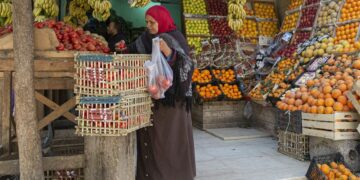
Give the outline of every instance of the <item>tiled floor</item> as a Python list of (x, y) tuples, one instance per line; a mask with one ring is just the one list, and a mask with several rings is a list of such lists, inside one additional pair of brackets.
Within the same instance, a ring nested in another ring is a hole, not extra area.
[(302, 162), (283, 155), (277, 152), (277, 142), (273, 139), (269, 137), (263, 138), (250, 139), (230, 141), (224, 141), (203, 131), (194, 128), (194, 135), (196, 152), (197, 170), (197, 175), (196, 180), (277, 180), (304, 176), (310, 163), (308, 162)]

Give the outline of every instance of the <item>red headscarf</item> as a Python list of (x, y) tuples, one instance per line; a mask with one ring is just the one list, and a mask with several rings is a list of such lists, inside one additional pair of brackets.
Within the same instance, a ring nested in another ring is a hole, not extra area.
[(156, 5), (154, 6), (153, 6), (147, 10), (146, 15), (148, 15), (152, 17), (157, 21), (158, 25), (158, 34), (164, 33), (172, 31), (176, 29), (176, 26), (173, 19), (172, 18), (170, 13), (164, 6)]

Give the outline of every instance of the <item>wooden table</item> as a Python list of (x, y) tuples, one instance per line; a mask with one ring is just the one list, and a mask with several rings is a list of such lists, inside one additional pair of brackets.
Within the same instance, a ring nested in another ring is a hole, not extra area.
[[(76, 104), (75, 97), (69, 98), (64, 104), (57, 104), (52, 100), (44, 96), (41, 92), (45, 90), (73, 90), (74, 86), (74, 81), (73, 77), (75, 72), (74, 65), (74, 52), (70, 51), (64, 51), (60, 52), (54, 51), (35, 51), (34, 70), (34, 75), (35, 97), (37, 101), (53, 110), (51, 113), (39, 120), (38, 125), (39, 130), (45, 127), (56, 119), (62, 116), (75, 123), (75, 115), (69, 112), (69, 110), (73, 109)], [(13, 138), (12, 135), (16, 135), (13, 131), (15, 124), (11, 114), (11, 96), (12, 86), (14, 83), (14, 77), (15, 73), (14, 70), (13, 51), (0, 51), (0, 84), (1, 88), (0, 92), (2, 97), (0, 97), (0, 110), (1, 114), (0, 118), (2, 124), (1, 137), (3, 148), (3, 155), (10, 155), (11, 149), (11, 142)]]

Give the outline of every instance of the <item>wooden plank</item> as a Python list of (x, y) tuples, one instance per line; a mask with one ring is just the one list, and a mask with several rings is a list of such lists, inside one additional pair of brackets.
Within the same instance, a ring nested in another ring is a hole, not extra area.
[(303, 128), (303, 134), (306, 135), (317, 137), (320, 137), (335, 140), (353, 140), (360, 139), (360, 135), (356, 132), (337, 132), (321, 130), (313, 129)]
[(335, 130), (356, 130), (356, 129), (359, 124), (359, 122), (336, 122), (335, 125)]
[[(85, 158), (83, 154), (79, 155), (67, 156), (43, 157), (43, 165), (44, 171), (51, 170), (56, 170), (73, 169), (84, 168), (85, 166)], [(19, 168), (19, 160), (8, 160), (6, 161), (0, 161), (0, 175), (15, 175), (20, 173)]]
[[(50, 60), (40, 59), (34, 61), (34, 71), (37, 72), (61, 72), (59, 71), (66, 72), (75, 72), (74, 66), (74, 62), (71, 60)], [(0, 60), (0, 71), (14, 71), (14, 61), (12, 60)]]
[[(59, 108), (60, 106), (44, 96), (38, 92), (35, 91), (35, 98), (39, 101), (53, 110), (55, 110)], [(76, 123), (75, 119), (76, 117), (76, 116), (69, 112), (65, 112), (63, 115), (64, 117), (73, 122)]]
[(305, 128), (314, 128), (328, 130), (334, 130), (334, 123), (325, 122), (313, 121), (303, 120), (302, 122), (302, 126)]
[(5, 154), (9, 154), (11, 150), (10, 146), (11, 130), (11, 124), (10, 126), (11, 118), (11, 102), (10, 104), (11, 98), (11, 73), (9, 72), (5, 72), (2, 87), (2, 110), (1, 115), (2, 125), (2, 129), (1, 134), (2, 132), (1, 142), (3, 146), (3, 151)]
[(334, 131), (337, 130), (355, 130), (356, 128), (359, 124), (358, 122), (339, 122), (331, 123), (325, 122), (313, 121), (303, 120), (302, 125), (303, 127), (314, 128), (328, 130)]
[(360, 135), (356, 132), (337, 132), (336, 131), (334, 140), (355, 140), (360, 139)]
[(360, 96), (360, 81), (359, 80), (355, 82), (353, 86), (353, 91), (356, 92), (357, 95)]
[(0, 72), (0, 78), (4, 78), (4, 73), (2, 72)]
[(57, 118), (61, 116), (65, 113), (67, 112), (76, 106), (76, 97), (73, 97), (62, 105), (57, 109), (55, 110), (47, 116), (41, 120), (38, 124), (38, 129), (40, 130), (46, 126)]
[(36, 90), (73, 90), (74, 88), (74, 86), (75, 80), (71, 78), (38, 78), (34, 80), (34, 85)]
[(318, 114), (302, 113), (302, 119), (314, 120), (323, 121), (329, 121), (331, 122), (335, 120), (347, 120), (360, 119), (359, 115), (355, 113), (343, 112), (337, 112), (334, 114)]
[[(74, 51), (35, 51), (35, 58), (41, 57), (44, 58), (67, 58), (72, 59), (74, 58), (74, 54), (78, 52)], [(0, 53), (0, 60), (3, 59), (13, 59), (14, 57), (14, 55), (13, 50), (1, 50)], [(86, 53), (88, 53), (87, 51)]]
[(357, 102), (356, 98), (351, 91), (350, 91), (346, 93), (346, 95), (349, 100), (357, 111), (359, 114), (360, 112), (360, 105), (358, 101)]
[(74, 54), (78, 52), (76, 51), (35, 51), (35, 57), (38, 58), (36, 57), (49, 58), (69, 58), (73, 59), (74, 58)]
[(313, 129), (303, 128), (302, 130), (302, 134), (310, 136), (320, 137), (330, 139), (334, 139), (334, 132), (328, 131), (319, 130)]
[(35, 72), (34, 75), (37, 78), (74, 78), (74, 73), (72, 72)]

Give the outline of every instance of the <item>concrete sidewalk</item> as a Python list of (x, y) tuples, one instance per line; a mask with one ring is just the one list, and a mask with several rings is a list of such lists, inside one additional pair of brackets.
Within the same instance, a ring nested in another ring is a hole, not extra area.
[(297, 177), (304, 177), (310, 162), (302, 162), (281, 154), (277, 152), (277, 142), (270, 137), (228, 141), (224, 141), (203, 131), (194, 128), (194, 135), (196, 152), (197, 174), (196, 180), (272, 180), (289, 179)]

